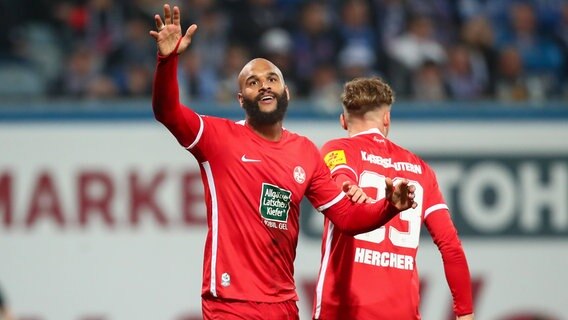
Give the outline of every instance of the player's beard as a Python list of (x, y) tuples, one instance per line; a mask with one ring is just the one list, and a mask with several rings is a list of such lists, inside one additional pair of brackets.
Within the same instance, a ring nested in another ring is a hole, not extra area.
[(260, 110), (259, 103), (260, 99), (262, 95), (260, 94), (254, 99), (248, 99), (243, 97), (243, 107), (248, 117), (249, 123), (254, 126), (272, 125), (278, 122), (282, 121), (286, 113), (288, 105), (288, 98), (285, 92), (282, 94), (273, 93), (275, 97), (277, 102), (275, 110), (267, 112)]

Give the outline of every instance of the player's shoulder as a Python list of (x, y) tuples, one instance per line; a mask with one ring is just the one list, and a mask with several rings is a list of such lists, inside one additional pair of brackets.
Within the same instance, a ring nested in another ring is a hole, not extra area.
[(286, 132), (287, 139), (292, 142), (301, 144), (308, 145), (317, 149), (317, 147), (315, 143), (309, 138), (308, 137), (303, 135), (296, 132), (291, 131), (285, 128), (282, 129)]
[[(238, 125), (239, 121), (235, 121), (230, 119), (213, 116), (210, 115), (198, 114), (205, 123), (214, 125), (225, 126), (229, 127)], [(244, 120), (242, 120), (243, 126), (244, 124)]]
[(397, 159), (404, 160), (411, 163), (417, 164), (424, 168), (428, 171), (431, 171), (431, 167), (429, 165), (422, 157), (418, 155), (414, 152), (391, 141), (387, 140), (390, 146), (391, 154), (393, 154)]
[(339, 150), (352, 149), (352, 139), (348, 138), (338, 138), (330, 140), (323, 144), (322, 149), (321, 147), (322, 152), (327, 152), (335, 150)]
[(240, 120), (236, 121), (232, 119), (223, 118), (214, 116), (204, 115), (200, 115), (203, 120), (205, 127), (214, 128), (213, 130), (218, 131), (229, 133), (233, 133), (234, 134), (240, 132), (244, 134), (247, 130), (245, 120)]

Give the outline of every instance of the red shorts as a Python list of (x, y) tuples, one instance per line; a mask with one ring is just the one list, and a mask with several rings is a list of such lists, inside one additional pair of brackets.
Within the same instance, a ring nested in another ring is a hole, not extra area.
[(264, 320), (268, 319), (275, 320), (299, 320), (299, 311), (295, 301), (291, 300), (282, 302), (272, 303), (255, 302), (234, 300), (230, 300), (207, 297), (202, 297), (202, 308), (203, 320)]

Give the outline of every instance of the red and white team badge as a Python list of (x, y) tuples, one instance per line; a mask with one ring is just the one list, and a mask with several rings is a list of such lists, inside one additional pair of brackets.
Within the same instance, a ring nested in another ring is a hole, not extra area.
[(306, 176), (304, 169), (300, 166), (296, 166), (294, 169), (294, 178), (299, 184), (303, 184), (301, 183), (305, 182)]

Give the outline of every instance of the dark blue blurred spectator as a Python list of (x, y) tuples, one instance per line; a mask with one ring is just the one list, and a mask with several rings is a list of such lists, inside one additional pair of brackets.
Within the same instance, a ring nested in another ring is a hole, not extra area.
[(334, 26), (331, 17), (330, 7), (323, 2), (317, 1), (309, 1), (301, 8), (297, 27), (292, 36), (293, 46), (293, 55), (296, 66), (296, 74), (298, 81), (298, 87), (297, 94), (300, 96), (308, 96), (310, 89), (311, 78), (316, 66), (324, 64), (335, 64), (339, 46), (338, 33)]
[(334, 65), (328, 64), (323, 64), (316, 67), (312, 79), (311, 86), (311, 92), (308, 98), (313, 105), (315, 110), (325, 113), (339, 115), (342, 111), (340, 98), (343, 87), (340, 81), (337, 69)]
[[(381, 75), (397, 93), (397, 97), (429, 100), (498, 98), (509, 101), (518, 101), (568, 97), (568, 1), (563, 0), (288, 0), (171, 0), (170, 5), (181, 5), (184, 29), (196, 22), (200, 28), (194, 39), (193, 52), (183, 57), (179, 73), (182, 93), (186, 99), (213, 99), (223, 103), (234, 103), (235, 77), (248, 59), (259, 56), (268, 57), (285, 72), (292, 95), (311, 99), (321, 112), (335, 112), (337, 105), (333, 96), (342, 82), (358, 76)], [(153, 15), (163, 11), (163, 0), (0, 0), (0, 10), (11, 13), (0, 20), (0, 98), (36, 98), (48, 95), (93, 99), (142, 96), (150, 94), (157, 49), (147, 30), (154, 28)]]
[(428, 17), (430, 20), (435, 22), (433, 25), (433, 33), (437, 41), (446, 44), (456, 40), (459, 35), (459, 28), (455, 28), (458, 18), (455, 0), (406, 0), (406, 5), (409, 9), (411, 15)]
[(224, 12), (218, 7), (211, 5), (203, 9), (200, 16), (196, 17), (192, 23), (196, 23), (199, 27), (199, 32), (197, 32), (194, 38), (193, 49), (198, 51), (203, 63), (209, 68), (216, 69), (222, 68), (224, 64), (223, 57), (228, 44), (229, 34), (228, 36), (229, 24), (227, 18)]
[(348, 0), (340, 7), (340, 17), (338, 23), (338, 27), (341, 38), (340, 40), (343, 47), (346, 47), (351, 45), (364, 46), (368, 48), (373, 52), (377, 49), (377, 36), (371, 20), (371, 10), (369, 5), (366, 0)]
[(507, 102), (516, 102), (532, 100), (542, 100), (545, 96), (545, 83), (537, 76), (532, 76), (527, 74), (524, 69), (521, 55), (516, 47), (506, 47), (501, 50), (499, 54), (498, 68), (496, 84), (496, 99)]
[(517, 49), (521, 57), (523, 68), (528, 76), (537, 77), (541, 78), (543, 82), (542, 86), (547, 94), (553, 93), (558, 89), (553, 85), (557, 84), (562, 75), (565, 59), (559, 46), (550, 38), (550, 34), (539, 33), (538, 17), (535, 14), (535, 8), (527, 2), (518, 2), (509, 7), (509, 25), (498, 40), (498, 47), (512, 47)]
[(483, 92), (486, 97), (494, 93), (497, 64), (497, 51), (494, 44), (495, 40), (494, 32), (488, 20), (483, 16), (476, 16), (465, 21), (461, 31), (461, 40), (468, 49), (472, 64), (473, 72), (485, 78), (485, 82)]
[(216, 100), (223, 105), (236, 102), (236, 96), (239, 89), (238, 84), (236, 80), (242, 68), (251, 58), (250, 53), (245, 46), (237, 44), (232, 44), (227, 47), (223, 58), (224, 64), (222, 68), (218, 69), (217, 79), (218, 83), (216, 90)]
[(430, 60), (426, 60), (418, 68), (413, 71), (411, 79), (411, 99), (423, 102), (433, 102), (446, 100), (448, 96), (447, 88), (444, 81), (443, 72), (441, 65), (434, 61)]
[(483, 61), (475, 59), (473, 53), (464, 45), (459, 44), (449, 48), (448, 53), (448, 61), (445, 74), (445, 81), (450, 97), (457, 100), (464, 100), (479, 99), (484, 97), (484, 92), (488, 82), (488, 77), (486, 67), (482, 65)]
[(234, 6), (231, 12), (231, 20), (230, 39), (237, 39), (244, 44), (249, 47), (255, 56), (259, 55), (258, 48), (258, 41), (263, 32), (272, 28), (282, 27), (285, 21), (284, 12), (279, 10), (275, 0), (247, 0), (245, 1), (239, 1), (239, 6)]
[(446, 55), (444, 47), (436, 38), (434, 32), (433, 21), (429, 18), (425, 16), (414, 16), (408, 22), (408, 29), (402, 34), (392, 39), (387, 45), (387, 51), (390, 61), (389, 68), (386, 72), (390, 83), (399, 96), (407, 96), (410, 92), (411, 75), (416, 71), (424, 66), (425, 62), (433, 62), (436, 66), (445, 63), (446, 59)]
[(193, 100), (214, 100), (216, 92), (218, 86), (216, 73), (214, 69), (202, 63), (202, 57), (199, 51), (191, 50), (180, 57), (180, 68), (178, 75), (180, 86), (180, 96), (182, 97), (182, 101), (186, 103)]

